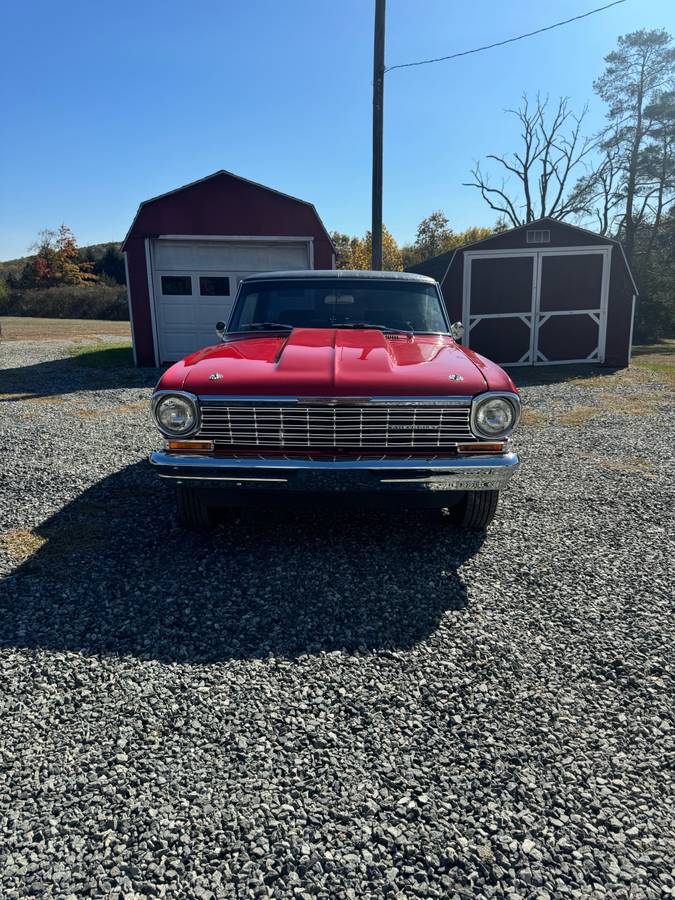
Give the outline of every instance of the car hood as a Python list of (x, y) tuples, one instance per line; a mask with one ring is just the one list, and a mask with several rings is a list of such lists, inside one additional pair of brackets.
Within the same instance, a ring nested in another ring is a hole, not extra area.
[(180, 388), (199, 395), (334, 396), (441, 396), (472, 395), (487, 390), (488, 384), (484, 373), (486, 360), (460, 347), (447, 335), (425, 335), (388, 337), (378, 330), (319, 329), (296, 328), (290, 334), (250, 336), (229, 340), (191, 355), (168, 371), (158, 387)]

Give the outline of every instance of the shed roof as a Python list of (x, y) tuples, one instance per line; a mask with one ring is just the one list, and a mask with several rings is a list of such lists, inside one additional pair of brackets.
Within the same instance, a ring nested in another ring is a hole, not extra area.
[(433, 278), (440, 283), (443, 279), (456, 248), (450, 250), (430, 258), (414, 265), (407, 267), (406, 271), (423, 275)]
[(230, 178), (288, 200), (308, 207), (314, 214), (320, 228), (329, 242), (333, 247), (333, 243), (315, 207), (312, 203), (235, 174), (227, 170), (221, 169), (211, 174), (141, 202), (139, 206), (129, 229), (122, 243), (122, 250), (126, 250), (126, 245), (129, 239), (133, 234), (142, 211), (145, 207), (187, 190), (191, 189), (210, 180), (223, 177)]
[(498, 245), (504, 235), (520, 231), (534, 229), (546, 224), (587, 234), (594, 238), (596, 242), (609, 244), (618, 247), (627, 272), (630, 278), (636, 294), (639, 293), (633, 276), (627, 261), (623, 247), (620, 241), (579, 226), (564, 222), (551, 217), (544, 217), (504, 231), (496, 233), (480, 240), (467, 243), (435, 256), (407, 268), (406, 271), (419, 273), (432, 277), (442, 283), (451, 265), (456, 253), (471, 249), (489, 246), (493, 244)]

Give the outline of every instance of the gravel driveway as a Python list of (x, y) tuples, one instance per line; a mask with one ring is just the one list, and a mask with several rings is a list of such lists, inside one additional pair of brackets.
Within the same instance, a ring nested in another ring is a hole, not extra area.
[(173, 525), (171, 493), (143, 460), (158, 441), (145, 409), (156, 371), (92, 368), (66, 356), (64, 343), (0, 344), (0, 570), (7, 576), (0, 587), (0, 892), (1, 898), (292, 897), (306, 898), (673, 897), (673, 698), (672, 519), (673, 413), (665, 388), (644, 372), (551, 377), (539, 371), (524, 390), (528, 414), (515, 442), (525, 461), (486, 537), (466, 536), (428, 513), (248, 511), (207, 537), (184, 534)]

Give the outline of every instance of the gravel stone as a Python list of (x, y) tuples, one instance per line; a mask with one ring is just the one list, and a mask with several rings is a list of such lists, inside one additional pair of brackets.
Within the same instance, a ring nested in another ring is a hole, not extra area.
[[(673, 895), (673, 584), (672, 403), (655, 377), (636, 369), (614, 374), (584, 369), (520, 372), (528, 418), (514, 440), (524, 462), (486, 536), (461, 533), (433, 513), (272, 509), (229, 513), (213, 535), (186, 534), (174, 525), (171, 489), (150, 471), (145, 455), (160, 442), (146, 409), (157, 370), (93, 369), (68, 356), (65, 342), (0, 343), (0, 737), (0, 897), (5, 898), (360, 898), (656, 898)], [(594, 413), (570, 425), (580, 407)]]

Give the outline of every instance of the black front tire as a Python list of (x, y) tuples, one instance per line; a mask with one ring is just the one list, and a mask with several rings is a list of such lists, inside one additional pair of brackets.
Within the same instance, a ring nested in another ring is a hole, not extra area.
[(452, 522), (460, 527), (468, 529), (483, 530), (491, 523), (495, 516), (499, 497), (499, 490), (490, 491), (467, 491), (461, 501), (455, 506), (450, 509), (450, 518)]
[(176, 510), (178, 523), (181, 527), (193, 530), (204, 531), (213, 527), (213, 520), (208, 506), (205, 502), (200, 491), (188, 485), (182, 484), (176, 484)]

